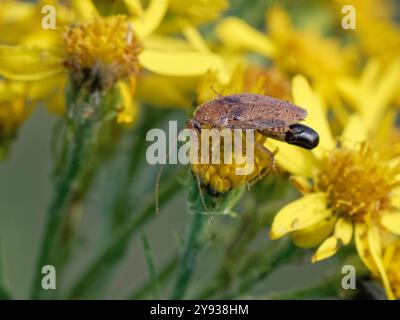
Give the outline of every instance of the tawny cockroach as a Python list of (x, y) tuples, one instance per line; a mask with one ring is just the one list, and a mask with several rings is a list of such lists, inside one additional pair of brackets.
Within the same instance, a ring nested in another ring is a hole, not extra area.
[(319, 144), (319, 134), (312, 129), (304, 125), (298, 123), (307, 117), (307, 111), (300, 107), (289, 102), (258, 94), (244, 93), (224, 96), (220, 96), (199, 106), (195, 112), (195, 117), (187, 122), (187, 127), (199, 130), (204, 126), (221, 129), (225, 128), (232, 129), (252, 129), (261, 133), (273, 139), (286, 142), (307, 149), (313, 149)]

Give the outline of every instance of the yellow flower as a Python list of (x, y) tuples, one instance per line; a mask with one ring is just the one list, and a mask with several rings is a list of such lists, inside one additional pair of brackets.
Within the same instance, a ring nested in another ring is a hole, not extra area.
[(139, 71), (138, 55), (141, 49), (139, 44), (139, 40), (131, 30), (124, 17), (120, 16), (112, 16), (108, 18), (104, 19), (96, 17), (93, 21), (69, 27), (63, 35), (63, 42), (65, 58), (63, 63), (66, 68), (71, 70), (71, 74), (75, 79), (87, 77), (86, 73), (90, 70), (95, 70), (100, 80), (111, 85), (117, 80), (136, 75)]
[(345, 73), (350, 69), (350, 64), (352, 56), (340, 47), (339, 43), (334, 38), (323, 38), (319, 33), (317, 29), (303, 30), (295, 29), (290, 20), (289, 16), (282, 8), (275, 6), (268, 10), (266, 19), (268, 30), (267, 34), (262, 33), (238, 18), (230, 17), (226, 18), (218, 25), (216, 30), (218, 36), (225, 45), (234, 49), (255, 52), (275, 61), (280, 69), (286, 72), (290, 75), (301, 73), (314, 80), (317, 79), (321, 81), (336, 77)]
[[(199, 76), (209, 70), (217, 70), (221, 68), (222, 62), (216, 54), (199, 52), (195, 50), (183, 50), (179, 47), (174, 47), (174, 41), (165, 41), (158, 43), (151, 39), (150, 35), (157, 27), (165, 14), (168, 0), (153, 0), (139, 18), (126, 18), (122, 16), (101, 17), (97, 12), (92, 2), (88, 0), (71, 2), (75, 17), (79, 20), (75, 24), (70, 23), (62, 30), (58, 30), (58, 44), (52, 42), (18, 46), (0, 45), (0, 74), (8, 79), (23, 81), (37, 81), (56, 76), (65, 76), (70, 74), (75, 81), (89, 81), (93, 84), (107, 87), (118, 81), (125, 81), (132, 82), (131, 77), (136, 77), (140, 67), (155, 73), (170, 76)], [(130, 87), (126, 91), (126, 86), (118, 85), (123, 106), (118, 110), (125, 113), (117, 117), (118, 121), (125, 123), (134, 119), (133, 112), (135, 101), (129, 94)]]
[[(169, 107), (187, 109), (192, 107), (195, 96), (196, 87), (199, 77), (177, 77), (167, 76), (151, 73), (141, 74), (138, 81), (137, 94), (138, 99), (151, 105), (159, 107)], [(159, 94), (154, 94), (155, 91)]]
[(290, 149), (284, 144), (274, 141), (273, 145), (280, 148), (277, 158), (277, 163), (294, 175), (294, 183), (305, 196), (283, 207), (273, 221), (270, 234), (274, 240), (290, 233), (297, 246), (306, 247), (319, 246), (312, 259), (313, 262), (325, 259), (335, 254), (341, 246), (349, 244), (354, 235), (357, 251), (364, 263), (372, 270), (376, 270), (381, 278), (389, 298), (393, 298), (393, 293), (383, 265), (382, 249), (385, 244), (386, 238), (400, 236), (400, 230), (392, 226), (400, 226), (400, 203), (396, 192), (400, 183), (400, 160), (393, 159), (368, 144), (367, 133), (362, 118), (358, 115), (352, 116), (338, 141), (333, 138), (318, 97), (312, 90), (304, 76), (295, 76), (292, 86), (294, 103), (307, 108), (308, 116), (305, 122), (314, 128), (320, 134), (320, 145), (310, 153), (299, 149)]
[(54, 43), (57, 41), (58, 35), (56, 30), (42, 28), (41, 22), (44, 16), (41, 9), (46, 5), (50, 5), (54, 7), (56, 11), (55, 21), (58, 28), (65, 25), (73, 19), (72, 12), (65, 6), (60, 3), (56, 0), (39, 0), (36, 3), (16, 0), (2, 0), (1, 5), (2, 9), (0, 13), (0, 43), (13, 45), (22, 44), (30, 45), (43, 43)]
[(337, 80), (336, 85), (340, 94), (350, 106), (351, 106), (363, 117), (363, 121), (369, 130), (376, 127), (381, 121), (389, 106), (393, 101), (399, 90), (400, 76), (400, 60), (395, 60), (386, 66), (383, 66), (381, 62), (377, 60), (369, 60), (360, 75), (359, 79), (355, 79), (350, 76), (344, 76)]
[[(271, 96), (283, 99), (287, 99), (289, 92), (289, 85), (285, 78), (274, 69), (263, 69), (253, 66), (237, 67), (229, 82), (225, 84), (220, 83), (214, 73), (209, 73), (200, 81), (197, 91), (197, 104), (200, 105), (205, 102), (215, 98), (215, 93), (213, 89), (221, 95), (226, 95), (246, 92), (250, 93), (267, 94)], [(243, 152), (233, 155), (233, 164), (202, 164), (192, 165), (192, 169), (196, 178), (198, 176), (202, 184), (206, 186), (213, 192), (221, 193), (229, 191), (245, 184), (251, 183), (267, 174), (272, 169), (272, 163), (271, 156), (255, 147), (254, 152), (255, 165), (251, 172), (246, 175), (238, 175), (236, 170), (239, 168), (245, 168), (250, 165), (247, 161), (239, 162), (235, 160), (245, 157), (246, 139), (243, 135)], [(263, 146), (267, 137), (257, 132), (255, 134), (255, 142)], [(224, 151), (223, 146), (223, 142), (221, 141), (220, 159), (223, 159)], [(210, 148), (210, 161), (214, 151)]]
[(332, 0), (336, 6), (339, 19), (343, 18), (341, 10), (344, 5), (350, 5), (354, 6), (356, 13), (356, 28), (354, 34), (358, 40), (362, 51), (368, 56), (374, 58), (378, 58), (383, 61), (389, 62), (399, 57), (400, 53), (400, 26), (396, 22), (394, 13), (396, 13), (394, 1), (380, 0)]
[(0, 80), (0, 159), (5, 156), (9, 145), (15, 136), (19, 127), (24, 121), (32, 110), (32, 108), (25, 107), (25, 99), (30, 96), (28, 94), (28, 89), (25, 85), (21, 83), (9, 82), (4, 80)]

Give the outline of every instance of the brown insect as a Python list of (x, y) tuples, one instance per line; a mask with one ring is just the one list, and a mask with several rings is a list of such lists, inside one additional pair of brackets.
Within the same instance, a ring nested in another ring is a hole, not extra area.
[(231, 129), (252, 129), (261, 133), (273, 139), (286, 142), (307, 149), (313, 149), (319, 144), (319, 134), (312, 129), (299, 123), (307, 117), (307, 111), (289, 102), (258, 94), (244, 93), (224, 96), (218, 95), (218, 98), (205, 103), (198, 107), (195, 113), (195, 117), (187, 122), (187, 127), (200, 131), (203, 126), (220, 129), (226, 128)]
[[(270, 138), (299, 146), (306, 149), (312, 149), (318, 146), (319, 141), (319, 137), (318, 133), (309, 127), (298, 123), (307, 117), (307, 111), (300, 107), (289, 102), (258, 94), (245, 93), (223, 96), (218, 94), (217, 98), (203, 104), (196, 109), (194, 119), (187, 120), (186, 127), (200, 132), (203, 127), (221, 129), (242, 129), (240, 130), (252, 129)], [(275, 153), (271, 151), (264, 146), (256, 143), (257, 149), (267, 154), (271, 159), (273, 163)], [(199, 177), (197, 177), (200, 193), (204, 207), (206, 208), (199, 181)], [(156, 194), (156, 200), (158, 197), (158, 187), (161, 170), (157, 179)], [(156, 201), (158, 212), (158, 201)]]

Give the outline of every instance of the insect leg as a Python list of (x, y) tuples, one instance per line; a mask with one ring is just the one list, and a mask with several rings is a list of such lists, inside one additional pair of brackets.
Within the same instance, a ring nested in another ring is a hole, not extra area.
[(216, 94), (218, 98), (221, 98), (222, 96), (220, 93), (215, 90), (214, 86), (211, 86), (210, 88), (214, 93), (215, 94)]
[(271, 162), (271, 166), (273, 171), (277, 172), (277, 168), (275, 164), (275, 155), (277, 154), (278, 150), (278, 148), (277, 148), (273, 151), (271, 151), (263, 145), (257, 142), (255, 142), (255, 146), (257, 149), (258, 150), (265, 154), (270, 158)]

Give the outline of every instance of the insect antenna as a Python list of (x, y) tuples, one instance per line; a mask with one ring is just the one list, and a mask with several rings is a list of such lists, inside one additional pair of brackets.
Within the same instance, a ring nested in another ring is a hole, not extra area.
[(212, 215), (208, 209), (208, 208), (206, 204), (202, 188), (198, 171), (196, 169), (195, 176), (196, 174), (195, 180), (196, 178), (197, 189), (198, 187), (200, 197), (202, 204), (203, 207), (211, 223), (215, 222), (214, 221)]
[[(211, 223), (213, 223), (214, 222), (211, 214), (206, 204), (205, 199), (202, 188), (200, 180), (200, 178), (198, 170), (195, 170), (194, 169), (196, 182), (200, 197), (202, 205)], [(201, 130), (196, 128), (194, 125), (192, 128), (191, 126), (192, 133), (194, 133), (194, 135), (192, 135), (196, 141), (195, 145), (200, 149), (197, 150), (201, 150), (200, 146), (198, 142), (198, 136), (197, 132)]]
[(165, 165), (166, 164), (161, 164), (160, 167), (159, 171), (157, 175), (155, 187), (155, 200), (156, 214), (160, 213), (159, 212), (159, 188), (162, 171)]
[[(166, 163), (164, 164), (160, 164), (160, 168), (158, 173), (157, 175), (155, 187), (155, 202), (156, 214), (160, 213), (159, 212), (159, 188), (162, 172), (164, 168), (168, 161), (169, 156), (169, 152), (166, 155)], [(198, 171), (195, 171), (197, 186), (199, 193), (202, 205), (208, 217), (212, 224), (214, 222), (211, 214), (206, 204), (203, 192), (200, 181), (200, 177), (199, 176)], [(174, 141), (173, 147), (177, 146), (178, 140)], [(197, 134), (195, 134), (195, 138), (197, 141)], [(192, 128), (193, 131), (196, 131), (196, 128)], [(196, 146), (199, 146), (198, 142)]]
[(221, 98), (223, 96), (218, 92), (217, 92), (213, 85), (211, 87), (210, 85), (210, 89), (215, 93), (213, 94), (217, 95), (218, 98)]
[[(169, 156), (169, 151), (171, 148), (170, 146), (166, 155), (166, 163), (164, 164), (160, 164), (160, 168), (158, 173), (157, 176), (155, 186), (155, 202), (156, 214), (160, 213), (159, 212), (159, 188), (161, 177), (162, 172), (165, 166), (168, 162)], [(178, 137), (174, 142), (172, 146), (172, 147), (176, 147), (176, 146), (178, 142)]]

